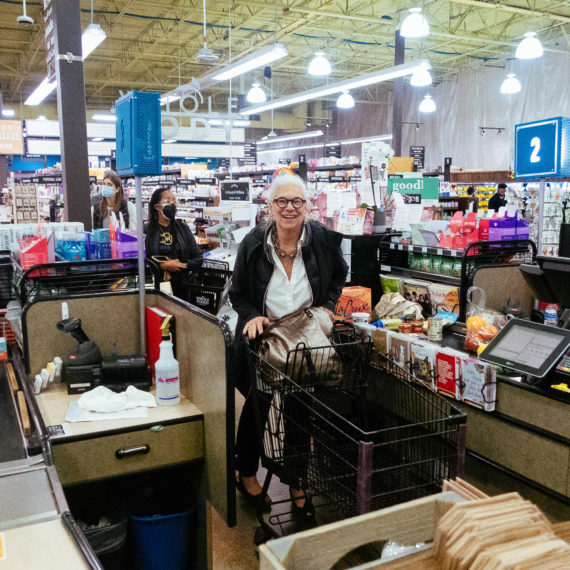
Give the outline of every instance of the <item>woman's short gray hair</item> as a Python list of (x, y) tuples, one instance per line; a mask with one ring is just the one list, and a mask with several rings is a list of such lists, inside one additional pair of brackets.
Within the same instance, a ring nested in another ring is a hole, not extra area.
[(288, 174), (281, 174), (274, 179), (268, 191), (267, 196), (268, 201), (271, 202), (277, 190), (281, 187), (291, 185), (295, 186), (301, 190), (304, 196), (304, 199), (308, 202), (310, 198), (307, 188), (302, 178), (296, 175)]

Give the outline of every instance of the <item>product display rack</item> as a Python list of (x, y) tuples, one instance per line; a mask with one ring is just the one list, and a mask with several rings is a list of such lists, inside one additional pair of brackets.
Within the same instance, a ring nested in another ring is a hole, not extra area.
[[(537, 250), (535, 243), (531, 240), (496, 241), (488, 242), (475, 242), (463, 250), (459, 250), (393, 243), (392, 238), (402, 236), (400, 232), (383, 234), (378, 248), (380, 272), (392, 273), (405, 277), (425, 279), (444, 284), (459, 286), (459, 301), (460, 307), (459, 320), (465, 323), (466, 315), (466, 299), (467, 291), (473, 283), (473, 279), (477, 270), (487, 267), (515, 266), (535, 261)], [(409, 252), (453, 258), (461, 260), (461, 276), (449, 276), (425, 272), (418, 270), (410, 270), (408, 266), (408, 256)]]

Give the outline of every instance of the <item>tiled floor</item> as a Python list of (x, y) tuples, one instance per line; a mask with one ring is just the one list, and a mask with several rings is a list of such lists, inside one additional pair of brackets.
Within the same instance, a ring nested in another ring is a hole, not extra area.
[[(238, 523), (236, 527), (228, 528), (224, 520), (214, 511), (213, 520), (213, 561), (215, 570), (254, 570), (260, 566), (253, 541), (254, 532), (258, 525), (254, 507), (248, 504), (238, 493), (237, 498), (237, 517)], [(511, 491), (518, 491), (522, 496), (538, 505), (552, 522), (570, 520), (570, 506), (544, 494), (512, 477), (470, 457), (467, 462), (467, 472), (465, 478), (470, 482), (489, 494), (494, 495)], [(274, 500), (286, 497), (287, 489), (278, 480), (274, 479), (270, 488), (270, 494)], [(239, 413), (244, 400), (237, 394), (236, 401), (236, 418), (239, 418)]]

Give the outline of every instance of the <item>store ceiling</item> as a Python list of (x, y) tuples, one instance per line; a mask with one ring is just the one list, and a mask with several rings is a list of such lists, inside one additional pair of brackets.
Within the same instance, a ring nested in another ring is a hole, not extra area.
[[(231, 56), (234, 61), (276, 41), (284, 43), (290, 55), (273, 65), (273, 91), (278, 96), (316, 86), (325, 80), (308, 77), (306, 70), (314, 51), (324, 47), (334, 70), (328, 81), (335, 81), (394, 65), (394, 33), (409, 8), (422, 4), (413, 1), (283, 0), (263, 2), (259, 0), (207, 1), (208, 45), (220, 58), (216, 67), (196, 63), (195, 58), (202, 45), (202, 0), (94, 0), (94, 20), (107, 32), (107, 39), (89, 57), (84, 66), (88, 108), (109, 108), (122, 92), (137, 89), (165, 92), (226, 64)], [(431, 61), (435, 83), (448, 80), (463, 70), (486, 66), (507, 66), (525, 32), (534, 30), (548, 52), (570, 53), (570, 1), (511, 0), (507, 3), (473, 0), (425, 0), (423, 7), (431, 27), (431, 34), (422, 40), (406, 40), (406, 61), (424, 57)], [(46, 74), (42, 0), (27, 1), (27, 12), (36, 22), (27, 28), (15, 21), (22, 12), (21, 1), (0, 0), (0, 87), (5, 103), (18, 104), (24, 101)], [(263, 81), (262, 70), (233, 83), (234, 92), (245, 93), (254, 79)], [(223, 105), (229, 86), (227, 82), (216, 87), (215, 105)], [(90, 0), (81, 0), (82, 27), (90, 22)], [(358, 100), (374, 100), (378, 91), (361, 89), (354, 94)], [(230, 34), (228, 14), (230, 7), (232, 27)], [(45, 103), (56, 100), (54, 94)]]

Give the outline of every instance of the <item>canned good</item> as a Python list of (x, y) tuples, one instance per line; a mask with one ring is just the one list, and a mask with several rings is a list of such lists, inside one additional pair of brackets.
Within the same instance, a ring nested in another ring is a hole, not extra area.
[(423, 320), (417, 319), (416, 319), (412, 321), (412, 328), (411, 332), (414, 333), (418, 334), (422, 334), (423, 330)]
[(402, 322), (400, 326), (400, 332), (403, 333), (411, 333), (412, 331), (412, 327), (413, 317), (406, 315), (408, 316), (404, 316)]
[(428, 331), (427, 335), (429, 340), (437, 342), (442, 340), (443, 323), (443, 319), (436, 317), (429, 317), (428, 320)]

